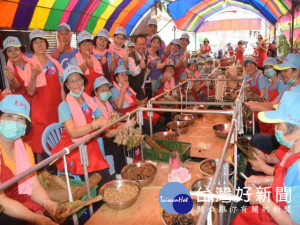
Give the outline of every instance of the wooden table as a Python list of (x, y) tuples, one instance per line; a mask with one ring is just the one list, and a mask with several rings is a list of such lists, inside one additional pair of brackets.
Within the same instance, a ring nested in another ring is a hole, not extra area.
[[(226, 115), (218, 114), (203, 114), (203, 116), (197, 119), (193, 125), (189, 127), (188, 132), (179, 136), (178, 141), (188, 142), (192, 143), (190, 154), (191, 157), (202, 158), (219, 158), (222, 152), (223, 147), (225, 143), (225, 139), (220, 138), (216, 136), (212, 128), (213, 124), (224, 123), (231, 123), (226, 117)], [(204, 150), (199, 148), (199, 143), (202, 142), (211, 146), (209, 150)], [(228, 151), (228, 155), (233, 156), (233, 147), (231, 146)]]
[[(134, 205), (126, 209), (120, 210), (115, 210), (110, 208), (105, 204), (87, 221), (86, 225), (96, 225), (100, 224), (111, 225), (158, 225), (162, 224), (161, 217), (161, 208), (158, 199), (159, 192), (161, 187), (168, 183), (167, 176), (170, 172), (169, 163), (158, 162), (157, 165), (158, 171), (152, 183), (142, 188), (140, 195)], [(191, 157), (208, 158), (219, 158), (221, 154), (225, 141), (225, 139), (216, 137), (212, 127), (213, 124), (226, 122), (230, 122), (225, 115), (209, 114), (204, 114), (203, 117), (197, 119), (193, 125), (189, 129), (187, 133), (180, 135), (178, 140), (192, 143), (191, 154), (190, 152)], [(192, 176), (191, 180), (185, 183), (185, 186), (189, 189), (192, 183), (199, 178), (203, 177), (198, 168), (199, 163), (189, 161), (185, 161), (182, 166), (188, 168)], [(198, 146), (199, 142), (210, 143), (212, 147), (208, 150), (199, 150)], [(230, 147), (228, 154), (233, 155), (233, 149)]]
[[(167, 175), (170, 173), (170, 169), (168, 163), (158, 162), (157, 165), (158, 170), (153, 182), (146, 186), (142, 188), (140, 195), (135, 203), (130, 207), (126, 209), (120, 210), (115, 210), (110, 208), (105, 204), (99, 209), (95, 213), (87, 222), (86, 225), (97, 225), (101, 224), (110, 225), (143, 225), (141, 224), (150, 225), (162, 225), (161, 216), (161, 208), (158, 200), (159, 192), (161, 187), (168, 183), (167, 179)], [(184, 167), (188, 168), (192, 176), (191, 180), (185, 183), (185, 187), (189, 188), (194, 181), (203, 176), (197, 167), (199, 163), (189, 161), (185, 161), (183, 164)]]

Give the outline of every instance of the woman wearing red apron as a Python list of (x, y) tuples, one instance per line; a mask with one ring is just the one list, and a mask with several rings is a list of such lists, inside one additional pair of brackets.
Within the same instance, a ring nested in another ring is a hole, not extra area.
[(28, 95), (27, 90), (24, 84), (24, 70), (25, 66), (29, 59), (28, 59), (24, 53), (25, 48), (22, 46), (18, 38), (10, 36), (9, 36), (3, 41), (3, 45), (4, 53), (7, 57), (8, 58), (7, 65), (5, 68), (6, 72), (6, 76), (9, 83), (10, 89), (12, 94), (18, 94), (22, 95), (31, 105), (31, 96)]
[[(273, 66), (277, 65), (277, 61), (276, 59), (272, 57), (268, 57), (264, 62), (263, 66), (264, 70), (264, 75), (272, 82), (267, 84), (265, 100), (266, 98), (267, 102), (257, 102), (251, 101), (247, 103), (246, 102), (246, 106), (250, 108), (252, 112), (257, 112), (267, 110), (271, 110), (273, 109), (273, 105), (278, 104), (282, 95), (282, 93), (286, 90), (286, 86), (283, 81), (281, 77), (279, 72), (274, 69)], [(274, 130), (275, 124), (267, 124), (260, 121), (259, 122), (259, 127), (260, 133), (265, 134), (269, 134), (274, 135)]]
[(180, 76), (181, 72), (180, 72), (181, 70), (180, 69), (183, 63), (183, 60), (184, 56), (181, 56), (179, 52), (181, 46), (180, 41), (181, 40), (175, 39), (174, 38), (170, 44), (170, 56), (164, 55), (162, 59), (163, 64), (168, 65), (170, 64), (170, 61), (173, 61), (175, 66), (175, 70), (174, 74), (175, 82), (177, 82)]
[(200, 55), (202, 55), (209, 54), (211, 51), (211, 49), (209, 45), (209, 41), (206, 37), (204, 40), (204, 44), (201, 46), (201, 50)]
[[(99, 118), (101, 114), (99, 109), (93, 98), (83, 91), (87, 80), (78, 66), (74, 66), (70, 65), (64, 70), (63, 77), (64, 88), (66, 93), (66, 100), (61, 103), (58, 108), (59, 119), (59, 123), (63, 125), (64, 127), (61, 138), (58, 144), (51, 150), (51, 154), (54, 154), (60, 151), (64, 148), (73, 144), (90, 133), (106, 125), (106, 120)], [(87, 151), (89, 163), (87, 169), (89, 173), (95, 172), (99, 173), (102, 177), (99, 187), (111, 179), (111, 177), (108, 171), (108, 165), (101, 152), (97, 139), (93, 138), (88, 142), (86, 142)], [(77, 149), (66, 155), (68, 169), (72, 174), (79, 175), (83, 175), (84, 171), (80, 156), (79, 147)], [(59, 171), (65, 170), (62, 158), (56, 161), (56, 165)]]
[(29, 61), (25, 67), (24, 73), (25, 75), (25, 84), (28, 93), (32, 98), (31, 110), (32, 124), (32, 129), (28, 137), (28, 143), (32, 148), (34, 153), (37, 153), (37, 160), (39, 163), (42, 159), (42, 154), (44, 151), (41, 142), (41, 137), (44, 130), (47, 126), (58, 121), (58, 117), (57, 108), (59, 104), (64, 97), (63, 89), (59, 79), (63, 70), (59, 62), (46, 53), (46, 51), (49, 45), (46, 39), (44, 31), (40, 30), (33, 30), (30, 34), (30, 47), (32, 52), (34, 52), (34, 56)]
[(243, 41), (240, 40), (238, 43), (238, 45), (235, 51), (236, 51), (236, 64), (238, 64), (243, 65), (244, 57), (244, 50), (245, 52), (243, 45)]
[(103, 75), (102, 67), (100, 62), (93, 55), (93, 43), (91, 34), (85, 31), (82, 31), (82, 32), (78, 34), (78, 52), (75, 56), (75, 57), (70, 60), (70, 64), (73, 65), (78, 65), (86, 77), (88, 82), (85, 85), (85, 91), (90, 97), (93, 93), (93, 84), (96, 78), (97, 78)]
[[(246, 185), (251, 188), (249, 192), (250, 204), (252, 205), (242, 212), (235, 218), (231, 224), (236, 224), (240, 225), (247, 224), (300, 224), (300, 218), (299, 214), (300, 208), (299, 202), (300, 188), (300, 182), (299, 178), (300, 174), (299, 168), (300, 164), (300, 118), (299, 114), (300, 106), (300, 95), (295, 92), (286, 91), (283, 95), (280, 106), (276, 110), (272, 111), (260, 112), (258, 118), (264, 122), (276, 123), (275, 134), (279, 143), (291, 149), (291, 151), (286, 154), (276, 169), (274, 176), (251, 176), (246, 181)], [(271, 193), (262, 193), (258, 194), (258, 190), (256, 187), (261, 186), (271, 187)], [(268, 201), (268, 195), (270, 198)]]
[[(22, 141), (21, 137), (30, 131), (31, 121), (29, 116), (30, 110), (30, 106), (23, 96), (19, 95), (8, 95), (0, 102), (0, 183), (3, 183), (26, 170), (35, 165), (34, 158), (31, 148)], [(0, 215), (1, 224), (49, 224), (54, 225), (50, 218), (44, 216), (43, 214), (46, 209), (49, 215), (54, 216), (58, 205), (50, 199), (46, 192), (40, 184), (35, 172), (20, 181), (7, 188), (2, 192), (0, 194), (0, 204), (4, 210)]]
[[(122, 27), (117, 27), (114, 32), (114, 35), (113, 40), (110, 44), (109, 47), (109, 51), (112, 55), (111, 58), (112, 62), (114, 59), (116, 62), (116, 67), (122, 65), (122, 64), (125, 65), (126, 68), (128, 68), (128, 54), (125, 50), (124, 48), (126, 39), (126, 30)], [(114, 71), (112, 70), (111, 69), (110, 74), (112, 81), (114, 80)]]
[[(191, 82), (184, 86), (183, 89), (184, 90), (183, 92), (184, 96), (186, 94), (186, 90), (190, 90), (191, 92), (191, 96), (189, 96), (191, 101), (200, 100), (204, 101), (205, 99), (205, 92), (201, 89), (205, 87), (205, 82), (195, 81), (191, 81)], [(201, 73), (198, 70), (198, 68), (196, 60), (193, 59), (189, 59), (187, 69), (181, 74), (179, 82), (181, 82), (181, 83), (187, 80), (188, 79), (201, 79), (202, 77)]]
[[(113, 108), (109, 101), (111, 96), (110, 87), (113, 85), (109, 82), (104, 77), (100, 77), (95, 80), (94, 84), (94, 88), (95, 96), (94, 98), (101, 112), (103, 118), (108, 121), (112, 121), (118, 118), (119, 116)], [(115, 172), (120, 175), (123, 167), (126, 166), (126, 162), (124, 150), (123, 146), (118, 146), (114, 141), (114, 137), (122, 130), (126, 128), (126, 123), (120, 123), (108, 130), (103, 138), (104, 149), (106, 155), (113, 155)], [(132, 119), (131, 124), (133, 126), (135, 125), (135, 121), (136, 120)]]
[(263, 73), (257, 69), (257, 65), (253, 58), (248, 58), (244, 60), (243, 65), (245, 68), (248, 75), (244, 76), (243, 79), (247, 80), (247, 81), (250, 85), (251, 90), (260, 97), (263, 98), (265, 98), (266, 93), (266, 89), (267, 85), (269, 82), (267, 77), (263, 76)]
[(258, 35), (258, 49), (257, 47), (258, 54), (258, 58), (257, 67), (260, 69), (262, 69), (264, 60), (267, 58), (267, 49), (268, 49), (265, 43), (264, 42), (263, 37), (262, 35)]
[(93, 55), (100, 61), (102, 68), (104, 76), (109, 82), (113, 82), (113, 73), (116, 67), (119, 65), (123, 64), (123, 60), (122, 59), (117, 53), (113, 53), (109, 50), (109, 46), (111, 43), (109, 40), (109, 32), (105, 29), (100, 29), (97, 34), (98, 35), (94, 37), (93, 42), (94, 47), (93, 51)]
[[(135, 98), (136, 93), (130, 87), (128, 81), (128, 74), (130, 74), (130, 72), (126, 69), (124, 65), (120, 65), (122, 66), (117, 67), (115, 71), (115, 82), (113, 82), (113, 86), (111, 90), (112, 95), (111, 100), (113, 104), (115, 110), (119, 113), (125, 114), (132, 111), (138, 107), (138, 105), (139, 101)], [(150, 134), (149, 133), (149, 121), (148, 123), (149, 118), (146, 111), (143, 114), (144, 120), (144, 124), (143, 129), (144, 133)], [(153, 127), (157, 124), (159, 118), (159, 114), (153, 113), (152, 120)]]

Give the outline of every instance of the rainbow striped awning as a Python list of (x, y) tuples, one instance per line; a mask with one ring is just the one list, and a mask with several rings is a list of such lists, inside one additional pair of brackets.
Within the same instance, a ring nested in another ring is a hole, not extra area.
[(140, 19), (158, 0), (0, 0), (0, 28), (27, 30), (33, 29), (56, 30), (58, 24), (65, 22), (71, 26), (72, 31), (79, 32), (85, 30), (91, 33), (96, 34), (99, 29), (106, 28), (112, 37), (115, 29), (115, 28), (121, 26), (125, 28), (128, 36), (136, 24)]
[[(178, 28), (179, 29), (191, 32), (197, 32), (199, 28), (208, 17), (224, 9), (224, 0), (177, 0), (168, 4), (168, 9)], [(248, 10), (261, 16), (267, 20), (271, 24), (275, 24), (280, 17), (288, 13), (291, 6), (291, 0), (225, 0), (226, 5), (225, 8), (232, 6)]]

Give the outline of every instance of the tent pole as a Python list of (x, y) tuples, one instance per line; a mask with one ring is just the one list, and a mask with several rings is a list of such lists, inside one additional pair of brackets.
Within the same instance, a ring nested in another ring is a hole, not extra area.
[(195, 36), (195, 41), (194, 39), (195, 43), (195, 51), (197, 51), (196, 43), (197, 41), (197, 34), (198, 33), (194, 32)]
[(292, 16), (291, 32), (290, 42), (291, 46), (291, 53), (293, 53), (294, 43), (293, 45), (294, 40), (293, 42), (294, 34), (294, 24), (295, 14), (295, 10), (296, 4), (294, 0), (292, 0), (291, 16)]

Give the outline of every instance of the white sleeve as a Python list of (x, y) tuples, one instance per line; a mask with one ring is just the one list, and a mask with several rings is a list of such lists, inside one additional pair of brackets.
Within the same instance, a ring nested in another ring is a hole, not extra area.
[(142, 69), (138, 66), (140, 65), (136, 65), (134, 59), (131, 57), (129, 57), (128, 60), (129, 69), (132, 75), (132, 76), (136, 76), (140, 74), (141, 70)]

